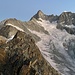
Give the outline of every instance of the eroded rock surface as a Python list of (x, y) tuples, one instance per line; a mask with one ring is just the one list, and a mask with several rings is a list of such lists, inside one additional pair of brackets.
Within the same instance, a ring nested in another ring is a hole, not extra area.
[[(59, 75), (58, 72), (53, 69), (50, 65), (42, 56), (37, 46), (36, 47), (34, 40), (31, 38), (32, 37), (23, 32), (19, 31), (18, 30), (13, 39), (6, 43), (7, 42), (1, 42), (0, 45), (0, 75)], [(0, 40), (0, 41), (4, 41), (2, 40), (4, 39)]]

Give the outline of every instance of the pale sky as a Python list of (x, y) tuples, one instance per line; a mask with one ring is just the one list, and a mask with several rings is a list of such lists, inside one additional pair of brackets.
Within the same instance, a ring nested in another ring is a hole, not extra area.
[(64, 11), (68, 11), (75, 12), (75, 0), (0, 0), (0, 21), (8, 18), (15, 18), (20, 20), (27, 21), (35, 14), (37, 14), (35, 13), (39, 10), (42, 10), (44, 13), (49, 15), (53, 14), (58, 15), (62, 13)]

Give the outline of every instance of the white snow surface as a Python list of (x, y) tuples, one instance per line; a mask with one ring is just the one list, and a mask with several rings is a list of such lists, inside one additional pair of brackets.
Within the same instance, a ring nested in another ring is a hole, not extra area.
[(49, 21), (43, 20), (40, 18), (38, 18), (42, 21), (37, 21), (37, 22), (40, 26), (44, 27), (45, 30), (49, 32), (49, 35), (48, 35), (44, 33), (39, 32), (30, 30), (31, 29), (27, 29), (32, 33), (35, 34), (41, 38), (41, 41), (37, 42), (36, 44), (39, 48), (42, 54), (46, 60), (50, 63), (53, 68), (54, 68), (63, 75), (71, 75), (71, 71), (71, 69), (74, 73), (72, 73), (72, 75), (74, 75), (75, 73), (75, 61), (71, 58), (67, 51), (68, 51), (68, 50), (67, 46), (63, 46), (63, 44), (64, 42), (69, 40), (70, 39), (75, 39), (75, 35), (72, 35), (68, 33), (64, 30), (63, 31), (56, 28), (57, 23), (50, 23)]
[(25, 32), (24, 30), (19, 27), (14, 25), (10, 23), (8, 23), (5, 25), (11, 26), (15, 28), (20, 31)]
[(65, 27), (71, 28), (75, 28), (75, 26), (73, 25), (65, 25)]
[(13, 39), (15, 35), (13, 35), (8, 39), (7, 39), (6, 43)]

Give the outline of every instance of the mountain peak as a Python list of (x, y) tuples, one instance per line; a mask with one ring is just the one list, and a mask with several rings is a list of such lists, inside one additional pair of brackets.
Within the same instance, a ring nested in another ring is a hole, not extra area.
[(40, 9), (37, 13), (39, 16), (41, 15), (45, 15), (44, 14)]
[(59, 17), (59, 22), (64, 24), (71, 25), (72, 23), (73, 13), (71, 12), (62, 12)]
[(72, 12), (68, 11), (70, 12), (65, 11), (60, 14), (72, 14)]
[(42, 18), (40, 19), (45, 19), (45, 15), (46, 16), (40, 9), (31, 19), (36, 18), (34, 19)]

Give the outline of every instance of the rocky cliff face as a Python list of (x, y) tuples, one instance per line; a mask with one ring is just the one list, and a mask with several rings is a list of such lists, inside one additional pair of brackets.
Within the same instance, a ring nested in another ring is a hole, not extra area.
[(59, 20), (58, 19), (58, 18), (57, 14), (55, 17), (52, 13), (52, 15), (48, 15), (44, 14), (40, 9), (31, 19), (32, 20), (34, 18), (38, 20), (40, 19), (38, 18), (40, 18), (44, 20), (49, 20), (50, 22), (55, 21)]
[(63, 12), (59, 17), (58, 21), (58, 25), (57, 28), (61, 29), (65, 29), (68, 33), (73, 34), (75, 34), (75, 26), (74, 28), (75, 24), (75, 13), (69, 12)]

